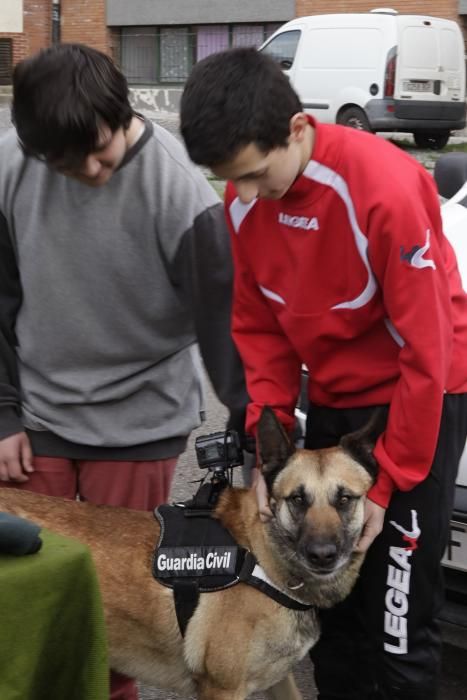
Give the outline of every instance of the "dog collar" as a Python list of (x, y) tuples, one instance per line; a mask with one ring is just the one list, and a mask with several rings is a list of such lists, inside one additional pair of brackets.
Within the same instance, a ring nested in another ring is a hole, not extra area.
[[(288, 593), (274, 584), (252, 554), (248, 552), (245, 562), (244, 569), (249, 572), (242, 576), (242, 571), (239, 580), (258, 589), (285, 607), (295, 610), (302, 611), (308, 611), (315, 607), (313, 604), (306, 604), (293, 597)], [(253, 567), (248, 571), (248, 566)]]

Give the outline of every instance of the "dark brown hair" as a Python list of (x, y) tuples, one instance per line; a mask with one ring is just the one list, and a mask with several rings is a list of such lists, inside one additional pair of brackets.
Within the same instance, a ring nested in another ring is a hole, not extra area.
[(211, 55), (195, 65), (186, 84), (181, 100), (181, 132), (191, 159), (196, 163), (212, 166), (227, 162), (243, 147), (253, 142), (263, 153), (287, 145), (290, 132), (290, 120), (293, 115), (303, 110), (301, 104), (288, 79), (273, 59), (251, 48), (239, 48)]
[(114, 132), (121, 127), (128, 128), (132, 117), (132, 111), (128, 97), (128, 86), (125, 78), (109, 57), (99, 51), (80, 44), (60, 44), (41, 51), (35, 55), (18, 63), (13, 74), (13, 90), (12, 119), (17, 131), (20, 143), (26, 153), (55, 161), (68, 156), (81, 158), (95, 150), (99, 140), (100, 131), (105, 124)]

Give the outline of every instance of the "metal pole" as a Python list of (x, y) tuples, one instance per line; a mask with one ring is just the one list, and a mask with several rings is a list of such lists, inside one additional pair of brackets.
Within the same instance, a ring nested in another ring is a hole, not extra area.
[(57, 44), (60, 42), (60, 38), (61, 10), (60, 0), (52, 0), (52, 44)]

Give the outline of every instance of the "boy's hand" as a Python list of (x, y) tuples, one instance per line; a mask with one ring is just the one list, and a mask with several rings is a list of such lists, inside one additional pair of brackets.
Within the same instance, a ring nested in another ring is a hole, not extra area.
[(32, 460), (33, 456), (29, 440), (25, 432), (21, 432), (0, 440), (0, 480), (5, 481), (26, 482), (29, 478), (26, 474), (34, 471)]
[(382, 531), (386, 512), (384, 508), (367, 498), (365, 505), (364, 525), (361, 537), (354, 551), (365, 553), (366, 552), (374, 540), (380, 533)]

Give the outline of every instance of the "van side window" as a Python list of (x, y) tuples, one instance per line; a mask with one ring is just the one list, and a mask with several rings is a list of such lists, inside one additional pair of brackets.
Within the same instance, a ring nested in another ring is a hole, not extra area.
[(270, 56), (276, 61), (277, 61), (283, 70), (288, 70), (292, 67), (296, 52), (299, 39), (301, 34), (300, 30), (294, 30), (292, 31), (284, 32), (276, 36), (260, 50), (262, 52)]

